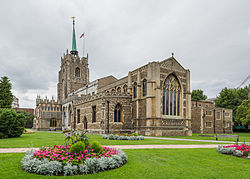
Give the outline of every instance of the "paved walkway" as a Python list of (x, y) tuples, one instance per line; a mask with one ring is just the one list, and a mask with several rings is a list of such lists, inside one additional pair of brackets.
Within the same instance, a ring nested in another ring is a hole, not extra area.
[[(143, 138), (152, 139), (158, 139), (167, 140), (182, 141), (193, 141), (202, 142), (206, 142), (221, 143), (235, 143), (235, 141), (222, 141), (210, 140), (206, 140), (192, 139), (175, 138), (161, 137), (146, 137), (146, 136)], [(243, 142), (239, 142), (237, 143), (241, 143)]]
[[(122, 149), (160, 149), (182, 148), (217, 148), (218, 146), (218, 144), (209, 144), (205, 145), (110, 145), (106, 147), (108, 147)], [(32, 149), (32, 148), (0, 148), (0, 153), (23, 153), (27, 151)], [(38, 150), (40, 148), (33, 148), (33, 149)]]

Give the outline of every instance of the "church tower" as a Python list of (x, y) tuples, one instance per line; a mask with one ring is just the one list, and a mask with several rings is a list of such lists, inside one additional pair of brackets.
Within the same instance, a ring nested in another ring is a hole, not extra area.
[(67, 51), (61, 59), (61, 65), (59, 73), (59, 80), (57, 86), (57, 98), (60, 103), (61, 103), (66, 99), (67, 99), (69, 93), (71, 93), (80, 88), (88, 84), (89, 82), (89, 76), (88, 59), (88, 55), (85, 57), (79, 58), (76, 44), (75, 25), (75, 17), (71, 17), (73, 18), (73, 30), (72, 45), (72, 49), (69, 54), (67, 49)]

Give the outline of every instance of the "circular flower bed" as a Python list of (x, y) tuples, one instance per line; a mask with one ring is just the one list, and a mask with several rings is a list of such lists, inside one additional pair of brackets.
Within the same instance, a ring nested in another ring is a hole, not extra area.
[(85, 131), (75, 130), (68, 130), (63, 132), (65, 135), (65, 145), (56, 145), (53, 147), (43, 147), (36, 151), (32, 150), (27, 152), (21, 163), (24, 171), (31, 173), (46, 175), (67, 175), (86, 174), (95, 173), (106, 170), (117, 168), (125, 164), (127, 160), (127, 156), (124, 151), (106, 147), (100, 145), (99, 141), (93, 141), (91, 145)]
[(144, 136), (123, 136), (111, 134), (109, 135), (102, 135), (103, 140), (104, 139), (113, 140), (144, 140)]
[(234, 144), (236, 145), (230, 145), (222, 146), (224, 145), (219, 145), (217, 149), (218, 152), (224, 154), (228, 154), (233, 155), (239, 157), (246, 158), (250, 159), (250, 145), (243, 145), (245, 144), (238, 145)]
[(56, 145), (53, 147), (44, 147), (39, 150), (35, 151), (34, 150), (28, 151), (22, 161), (22, 165), (23, 169), (27, 172), (45, 175), (67, 175), (86, 174), (95, 173), (106, 170), (117, 168), (121, 166), (126, 163), (128, 156), (121, 150), (117, 150), (112, 148), (104, 147), (102, 151), (97, 153), (95, 151), (91, 146), (88, 147), (78, 153), (70, 153), (70, 146), (66, 146), (62, 145), (58, 146)]

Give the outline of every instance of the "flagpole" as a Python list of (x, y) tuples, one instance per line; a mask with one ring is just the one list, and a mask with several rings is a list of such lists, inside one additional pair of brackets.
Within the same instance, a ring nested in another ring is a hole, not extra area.
[(84, 58), (84, 53), (85, 43), (84, 36), (83, 38), (83, 56)]

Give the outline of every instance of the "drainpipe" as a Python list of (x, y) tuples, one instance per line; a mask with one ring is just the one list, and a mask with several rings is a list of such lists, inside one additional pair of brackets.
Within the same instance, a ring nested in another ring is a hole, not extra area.
[(76, 130), (76, 108), (74, 108), (74, 130)]
[(109, 103), (111, 102), (107, 101), (108, 108), (107, 117), (107, 132), (109, 135)]
[(224, 118), (224, 112), (225, 112), (223, 108), (222, 113), (222, 123), (223, 133), (225, 133), (225, 129)]
[(213, 124), (214, 130), (215, 135), (216, 134), (215, 123), (215, 112), (216, 112), (214, 108), (214, 126)]

